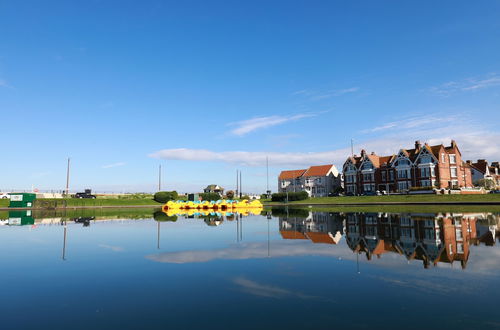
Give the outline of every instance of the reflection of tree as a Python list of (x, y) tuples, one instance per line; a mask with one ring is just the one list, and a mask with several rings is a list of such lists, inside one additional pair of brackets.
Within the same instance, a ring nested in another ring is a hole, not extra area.
[(176, 215), (170, 216), (165, 213), (161, 211), (156, 211), (155, 213), (154, 211), (153, 217), (155, 221), (169, 221), (173, 222), (177, 221), (178, 217)]

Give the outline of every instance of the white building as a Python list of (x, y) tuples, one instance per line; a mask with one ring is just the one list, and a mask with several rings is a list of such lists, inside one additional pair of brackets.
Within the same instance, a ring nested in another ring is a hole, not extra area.
[(278, 192), (297, 192), (306, 191), (310, 197), (325, 197), (334, 192), (337, 188), (341, 186), (341, 176), (335, 166), (331, 164), (328, 165), (312, 166), (307, 169), (282, 171), (278, 179)]

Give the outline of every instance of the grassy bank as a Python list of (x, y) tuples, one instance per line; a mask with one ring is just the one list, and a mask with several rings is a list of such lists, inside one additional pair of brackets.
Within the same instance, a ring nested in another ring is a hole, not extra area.
[[(500, 203), (500, 194), (486, 194), (482, 195), (399, 195), (377, 196), (361, 196), (339, 197), (332, 197), (310, 198), (306, 200), (290, 202), (289, 204), (297, 205), (318, 204), (326, 204), (330, 205), (343, 204), (353, 204), (376, 203), (410, 203), (414, 202), (421, 203), (467, 202), (496, 202)], [(265, 201), (265, 205), (281, 204), (268, 201)]]

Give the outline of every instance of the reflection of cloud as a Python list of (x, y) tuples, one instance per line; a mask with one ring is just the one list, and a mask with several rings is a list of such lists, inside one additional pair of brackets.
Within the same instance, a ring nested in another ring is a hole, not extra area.
[(123, 247), (107, 245), (105, 244), (99, 244), (98, 246), (102, 248), (109, 249), (115, 252), (120, 252), (124, 251), (124, 249)]
[(262, 284), (256, 282), (242, 277), (234, 278), (232, 282), (241, 287), (242, 291), (254, 295), (263, 297), (274, 298), (278, 298), (297, 297), (303, 299), (314, 299), (319, 297), (307, 295), (299, 292), (295, 292), (281, 287)]
[[(217, 250), (199, 250), (171, 252), (145, 256), (150, 260), (167, 263), (185, 263), (206, 262), (219, 259), (228, 260), (238, 260), (264, 258), (268, 256), (268, 247), (267, 242), (255, 242), (236, 245), (230, 245), (229, 247)], [(333, 257), (336, 255), (335, 248), (330, 245), (322, 244), (314, 244), (290, 241), (273, 241), (271, 244), (271, 257), (301, 256), (309, 255), (322, 256), (328, 256)]]

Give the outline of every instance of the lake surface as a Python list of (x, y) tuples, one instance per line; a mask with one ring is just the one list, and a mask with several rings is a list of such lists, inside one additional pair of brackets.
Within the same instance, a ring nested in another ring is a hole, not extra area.
[(0, 260), (3, 282), (0, 299), (0, 329), (124, 329), (233, 328), (237, 329), (282, 328), (438, 329), (449, 328), (467, 329), (500, 328), (499, 306), (500, 280), (499, 215), (487, 212), (463, 213), (424, 213), (419, 213), (312, 212), (306, 209), (278, 209), (257, 215), (207, 215), (173, 216), (150, 211), (139, 214), (63, 216), (13, 212), (0, 221)]

